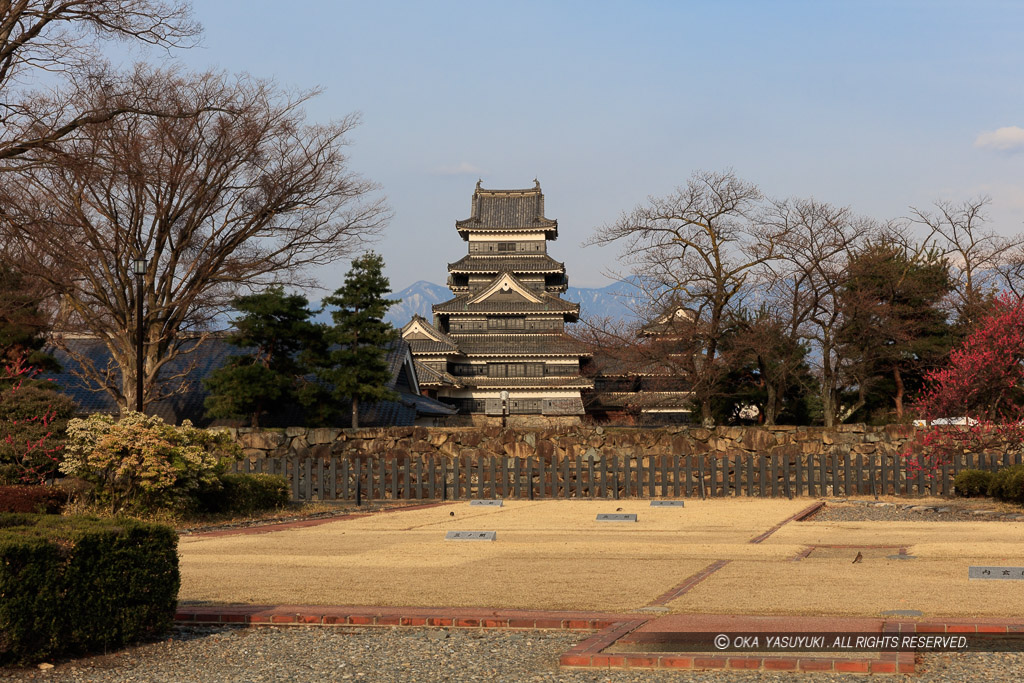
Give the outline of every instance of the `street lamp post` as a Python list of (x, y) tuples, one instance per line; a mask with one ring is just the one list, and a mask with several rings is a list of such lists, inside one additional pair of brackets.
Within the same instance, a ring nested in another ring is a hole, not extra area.
[(500, 393), (502, 404), (502, 427), (505, 428), (507, 424), (507, 418), (509, 403), (509, 392), (506, 390), (502, 390)]
[(137, 286), (136, 309), (137, 326), (136, 331), (136, 412), (143, 412), (143, 367), (144, 363), (143, 344), (144, 329), (143, 324), (143, 279), (149, 265), (146, 258), (135, 258), (132, 263), (132, 270), (136, 277)]

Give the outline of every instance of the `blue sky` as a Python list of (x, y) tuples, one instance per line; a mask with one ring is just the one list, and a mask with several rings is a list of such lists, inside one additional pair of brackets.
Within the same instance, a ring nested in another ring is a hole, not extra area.
[[(1024, 68), (1024, 2), (825, 2), (358, 2), (298, 0), (194, 0), (196, 15), (206, 28), (202, 46), (177, 55), (192, 68), (218, 68), (272, 78), (285, 87), (326, 89), (308, 108), (311, 120), (326, 120), (359, 111), (363, 121), (351, 137), (351, 167), (380, 185), (396, 215), (378, 247), (396, 291), (420, 279), (444, 283), (447, 264), (467, 253), (453, 223), (469, 215), (471, 193), (479, 177), (486, 187), (528, 187), (538, 177), (546, 194), (548, 217), (559, 219), (560, 237), (550, 248), (576, 286), (601, 286), (617, 255), (614, 248), (579, 247), (595, 229), (652, 195), (665, 195), (696, 171), (731, 169), (773, 197), (815, 197), (879, 219), (898, 217), (941, 198), (958, 201), (986, 193), (992, 197), (991, 227), (1007, 235), (1024, 231), (1024, 129)], [(348, 263), (319, 273), (325, 287), (339, 286)]]

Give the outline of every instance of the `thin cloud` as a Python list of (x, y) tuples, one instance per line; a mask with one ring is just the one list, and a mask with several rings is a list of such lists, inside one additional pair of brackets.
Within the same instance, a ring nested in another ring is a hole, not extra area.
[(979, 134), (974, 143), (974, 147), (990, 149), (1000, 151), (1013, 151), (1024, 150), (1024, 128), (1016, 126), (1009, 126), (1000, 128), (994, 131), (986, 131)]
[(454, 166), (443, 166), (435, 168), (434, 172), (439, 175), (478, 175), (482, 174), (482, 169), (468, 161), (464, 161)]

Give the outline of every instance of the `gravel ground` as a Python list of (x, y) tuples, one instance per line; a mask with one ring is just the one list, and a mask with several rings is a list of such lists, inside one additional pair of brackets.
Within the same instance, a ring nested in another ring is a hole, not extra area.
[(823, 508), (805, 521), (822, 522), (852, 522), (871, 521), (922, 522), (993, 521), (1009, 522), (1024, 521), (1024, 508), (986, 500), (931, 500), (916, 502), (903, 502), (864, 500), (830, 499)]
[[(282, 681), (303, 682), (344, 681), (461, 682), (480, 681), (607, 682), (650, 681), (694, 681), (733, 682), (793, 680), (794, 673), (693, 672), (558, 670), (558, 656), (588, 635), (561, 631), (522, 631), (397, 628), (266, 627), (247, 629), (216, 627), (182, 627), (166, 641), (135, 647), (121, 652), (58, 664), (53, 669), (0, 669), (0, 679), (18, 681), (89, 682), (159, 682)], [(946, 683), (965, 681), (1019, 681), (1024, 667), (1024, 653), (987, 653), (953, 654), (925, 654), (922, 675), (886, 678), (892, 680)], [(816, 681), (865, 681), (859, 674), (813, 674), (801, 676)]]

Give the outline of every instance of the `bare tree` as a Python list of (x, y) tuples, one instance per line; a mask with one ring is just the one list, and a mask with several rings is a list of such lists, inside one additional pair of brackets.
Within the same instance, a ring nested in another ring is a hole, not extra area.
[(623, 257), (639, 280), (647, 283), (653, 294), (653, 309), (670, 314), (681, 307), (692, 312), (688, 333), (699, 346), (693, 365), (692, 387), (701, 409), (702, 422), (709, 424), (713, 421), (710, 399), (718, 387), (716, 361), (729, 307), (742, 298), (746, 287), (764, 264), (777, 257), (779, 240), (783, 233), (777, 226), (759, 221), (758, 216), (762, 195), (754, 185), (741, 180), (730, 171), (724, 173), (698, 172), (683, 186), (665, 198), (652, 198), (612, 224), (602, 227), (588, 244), (620, 242), (625, 245)]
[(590, 357), (584, 368), (584, 373), (595, 378), (595, 393), (591, 396), (599, 402), (613, 396), (618, 408), (636, 419), (648, 408), (662, 408), (667, 394), (671, 394), (673, 402), (691, 395), (691, 382), (696, 373), (700, 349), (694, 343), (689, 313), (681, 309), (675, 314), (657, 317), (648, 325), (638, 319), (590, 318), (573, 327), (572, 335), (587, 346)]
[(1000, 288), (1009, 292), (1019, 299), (1024, 299), (1024, 239), (1006, 252), (1004, 261), (995, 268)]
[[(350, 171), (344, 150), (347, 135), (358, 122), (354, 115), (329, 125), (305, 125), (302, 105), (316, 93), (286, 95), (267, 82), (208, 73), (195, 75), (139, 68), (134, 75), (138, 89), (150, 88), (163, 110), (206, 110), (186, 118), (153, 117), (129, 113), (92, 125), (36, 151), (37, 162), (9, 172), (0, 192), (0, 227), (15, 240), (28, 268), (63, 297), (66, 331), (76, 325), (101, 339), (111, 352), (114, 367), (96, 367), (58, 335), (55, 342), (82, 364), (85, 377), (109, 392), (123, 409), (135, 404), (135, 284), (129, 267), (133, 258), (144, 257), (151, 261), (144, 278), (144, 400), (149, 403), (177, 389), (166, 371), (170, 362), (198, 344), (184, 333), (202, 333), (237, 293), (278, 284), (313, 286), (307, 268), (339, 261), (355, 251), (385, 225), (389, 216), (383, 200), (371, 198), (376, 186)], [(79, 110), (89, 110), (104, 92), (80, 92)]]
[[(0, 160), (17, 158), (44, 147), (88, 124), (105, 122), (123, 113), (154, 111), (153, 104), (147, 93), (118, 88), (119, 78), (107, 70), (98, 53), (98, 42), (104, 40), (134, 41), (167, 49), (192, 46), (201, 28), (192, 18), (189, 5), (178, 0), (0, 0)], [(23, 92), (26, 87), (38, 85), (33, 77), (43, 73), (73, 81), (80, 85), (104, 83), (109, 95), (103, 101), (86, 102), (66, 98), (33, 96)]]
[(774, 275), (770, 287), (773, 311), (788, 329), (788, 333), (811, 343), (813, 351), (810, 355), (820, 381), (819, 390), (825, 426), (833, 426), (846, 415), (840, 400), (843, 378), (844, 359), (840, 352), (839, 334), (843, 323), (841, 297), (851, 259), (863, 239), (877, 228), (866, 219), (855, 216), (848, 208), (836, 207), (814, 200), (791, 199), (774, 202), (762, 219), (776, 226), (775, 230), (783, 235), (779, 258), (773, 263)]
[(978, 316), (985, 301), (1004, 287), (1014, 291), (1021, 288), (1018, 278), (1020, 268), (1014, 265), (1024, 247), (1024, 237), (1017, 235), (1009, 238), (999, 235), (987, 227), (986, 207), (992, 202), (989, 197), (980, 197), (957, 203), (944, 200), (935, 202), (933, 211), (912, 208), (911, 221), (924, 227), (928, 233), (921, 243), (938, 247), (949, 261), (953, 278), (953, 296), (952, 307), (961, 325), (970, 325)]

